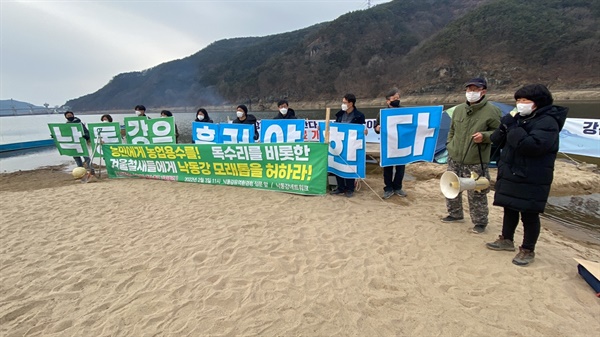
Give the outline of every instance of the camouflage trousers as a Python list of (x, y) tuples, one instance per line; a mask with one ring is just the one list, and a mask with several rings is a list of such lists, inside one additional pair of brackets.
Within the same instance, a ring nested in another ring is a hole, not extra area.
[[(470, 217), (474, 225), (479, 226), (486, 226), (488, 223), (488, 207), (487, 194), (490, 190), (489, 186), (488, 188), (479, 192), (472, 190), (467, 190)], [(461, 164), (456, 162), (450, 158), (448, 158), (448, 166), (447, 170), (455, 173), (458, 177), (467, 178), (471, 176), (471, 172), (475, 172), (480, 176), (485, 176), (489, 181), (490, 179), (489, 172), (487, 164), (483, 164), (484, 172), (482, 172), (482, 164)], [(463, 218), (464, 216), (462, 200), (462, 191), (455, 199), (446, 199), (446, 204), (449, 215), (458, 218)]]

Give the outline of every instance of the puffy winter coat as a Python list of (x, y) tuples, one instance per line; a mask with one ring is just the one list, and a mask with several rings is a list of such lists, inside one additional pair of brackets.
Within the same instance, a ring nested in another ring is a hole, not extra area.
[(553, 174), (556, 156), (559, 148), (559, 134), (563, 127), (568, 113), (568, 108), (550, 105), (536, 110), (529, 116), (523, 117), (518, 114), (514, 117), (508, 114), (502, 118), (500, 127), (491, 135), (491, 140), (502, 149), (495, 188), (494, 205), (506, 207), (521, 212), (544, 212), (553, 179)]

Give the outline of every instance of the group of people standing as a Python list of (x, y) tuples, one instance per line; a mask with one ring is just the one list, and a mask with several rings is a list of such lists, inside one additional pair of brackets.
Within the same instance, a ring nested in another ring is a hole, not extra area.
[[(488, 165), (493, 143), (500, 152), (493, 204), (504, 208), (502, 231), (497, 240), (486, 244), (487, 248), (500, 251), (515, 251), (514, 236), (520, 218), (524, 227), (524, 237), (518, 253), (511, 262), (524, 267), (534, 261), (535, 248), (540, 232), (540, 215), (545, 209), (553, 177), (554, 164), (559, 147), (559, 134), (565, 124), (568, 108), (553, 105), (553, 96), (543, 84), (533, 84), (524, 86), (515, 92), (516, 111), (502, 116), (500, 109), (489, 102), (486, 95), (488, 88), (486, 80), (482, 78), (475, 78), (464, 84), (466, 102), (457, 106), (454, 110), (447, 141), (448, 163), (447, 169), (462, 178), (470, 178), (473, 172), (479, 177), (490, 178)], [(480, 191), (468, 190), (469, 212), (473, 226), (470, 231), (477, 234), (485, 232), (488, 222), (488, 188)], [(387, 199), (395, 195), (407, 197), (402, 184), (405, 172), (405, 165), (383, 167), (384, 189), (383, 198)], [(335, 114), (335, 122), (365, 124), (365, 115), (356, 108), (356, 96), (348, 92), (342, 99), (341, 109)], [(448, 215), (440, 220), (447, 223), (464, 222), (464, 216), (461, 191), (456, 198), (446, 200)], [(249, 114), (246, 105), (237, 105), (234, 123), (253, 124), (255, 128), (254, 139), (259, 139), (256, 116)], [(337, 187), (329, 193), (349, 197), (354, 195), (356, 180), (336, 176)], [(288, 101), (282, 100), (277, 103), (278, 112), (274, 119), (296, 119), (295, 111), (289, 107)], [(395, 87), (385, 96), (387, 108), (400, 108), (400, 92)], [(213, 122), (205, 108), (197, 109), (195, 121), (209, 123)], [(70, 111), (65, 113), (66, 123), (82, 123)], [(135, 107), (136, 116), (145, 116), (146, 109), (142, 104)], [(378, 115), (374, 129), (377, 134), (381, 132), (380, 119)], [(111, 115), (102, 115), (101, 121), (112, 122)], [(85, 164), (95, 173), (89, 158), (84, 157)], [(160, 116), (171, 117), (171, 112), (163, 110)], [(76, 157), (77, 166), (83, 166), (82, 158)], [(84, 137), (90, 138), (84, 125)]]
[[(475, 78), (465, 84), (466, 94), (466, 102), (457, 106), (454, 111), (447, 142), (448, 158), (448, 171), (454, 172), (458, 177), (469, 178), (473, 172), (482, 177), (490, 178), (488, 167), (492, 143), (501, 151), (498, 168), (493, 205), (503, 207), (504, 211), (502, 230), (497, 240), (486, 244), (487, 248), (499, 251), (515, 251), (514, 236), (520, 218), (524, 228), (524, 237), (518, 253), (512, 261), (515, 265), (526, 266), (533, 262), (535, 257), (535, 248), (540, 232), (540, 214), (545, 210), (553, 177), (554, 164), (559, 148), (559, 134), (566, 120), (568, 108), (553, 105), (553, 96), (543, 84), (532, 84), (523, 86), (515, 92), (516, 110), (502, 117), (500, 110), (487, 101), (487, 81), (482, 78)], [(478, 234), (484, 232), (488, 224), (488, 212), (487, 189), (480, 191), (468, 190), (469, 213), (474, 226), (471, 231)], [(440, 220), (444, 222), (463, 222), (462, 192), (455, 198), (446, 200), (448, 215)]]

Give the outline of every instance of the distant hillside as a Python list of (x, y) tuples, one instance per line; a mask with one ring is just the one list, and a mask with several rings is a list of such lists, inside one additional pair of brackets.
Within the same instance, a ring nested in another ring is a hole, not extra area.
[(154, 107), (192, 106), (249, 103), (268, 105), (281, 98), (297, 101), (331, 100), (350, 91), (363, 98), (379, 97), (392, 86), (398, 86), (404, 94), (439, 94), (458, 91), (466, 79), (476, 76), (485, 76), (494, 90), (513, 90), (520, 85), (531, 82), (547, 83), (552, 89), (575, 89), (600, 88), (600, 0), (397, 0), (365, 10), (348, 13), (335, 20), (292, 32), (264, 37), (240, 38), (221, 40), (186, 58), (162, 64), (148, 70), (117, 75), (105, 86), (96, 92), (67, 102), (75, 110), (129, 109), (139, 103)]
[(41, 106), (36, 106), (32, 104), (11, 99), (7, 100), (0, 100), (0, 116), (11, 115), (46, 113), (47, 109)]

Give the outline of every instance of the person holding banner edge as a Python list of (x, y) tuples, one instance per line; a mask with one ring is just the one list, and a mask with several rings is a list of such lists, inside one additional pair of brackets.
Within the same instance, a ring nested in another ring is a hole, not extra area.
[(250, 124), (254, 125), (254, 140), (257, 140), (259, 137), (256, 124), (257, 120), (255, 116), (251, 114), (248, 114), (248, 108), (244, 105), (238, 105), (236, 109), (236, 114), (237, 118), (232, 122), (234, 123), (245, 124)]
[(540, 233), (540, 214), (544, 211), (552, 184), (554, 167), (560, 140), (559, 134), (565, 124), (568, 108), (553, 105), (553, 98), (549, 90), (542, 84), (533, 84), (524, 86), (516, 91), (514, 96), (518, 113), (514, 116), (507, 114), (502, 118), (500, 127), (491, 135), (491, 140), (502, 149), (498, 170), (493, 204), (504, 208), (502, 233), (496, 241), (486, 244), (487, 248), (500, 251), (515, 251), (514, 236), (520, 217), (524, 228), (523, 241), (518, 253), (512, 261), (514, 265), (525, 266), (533, 262), (535, 255), (535, 246)]
[[(395, 194), (401, 197), (406, 197), (407, 195), (402, 189), (402, 183), (405, 172), (405, 165), (396, 165), (390, 166), (383, 167), (384, 187), (383, 199), (388, 199)], [(396, 108), (400, 107), (400, 96), (398, 88), (392, 88), (385, 97), (388, 108)], [(374, 129), (377, 134), (381, 133), (380, 115), (378, 115)]]
[(289, 104), (287, 100), (280, 100), (278, 103), (278, 114), (272, 119), (298, 119), (295, 115), (295, 111), (293, 109), (289, 108)]
[(208, 112), (203, 108), (199, 108), (197, 111), (195, 122), (212, 123), (214, 122), (212, 121), (214, 120), (210, 119)]
[[(88, 141), (90, 140), (89, 132), (86, 126), (82, 122), (79, 118), (75, 117), (73, 112), (68, 111), (63, 114), (67, 120), (67, 123), (81, 123), (84, 131), (83, 137)], [(95, 175), (95, 171), (92, 163), (90, 157), (84, 155), (83, 162), (81, 157), (73, 157), (78, 167), (84, 167), (84, 161), (91, 174), (91, 175)]]
[[(354, 94), (348, 93), (343, 98), (341, 108), (336, 114), (336, 118), (335, 122), (343, 123), (366, 124), (365, 115), (355, 108), (356, 98)], [(337, 188), (330, 193), (333, 195), (344, 195), (349, 198), (353, 197), (355, 188), (355, 179), (349, 179), (340, 177), (336, 175)], [(365, 127), (365, 135), (369, 132)]]
[(151, 118), (146, 115), (146, 109), (144, 105), (136, 105), (134, 109), (135, 109), (136, 116), (141, 117), (143, 116), (149, 119)]
[[(482, 78), (473, 78), (465, 84), (466, 92), (466, 102), (461, 104), (456, 107), (453, 114), (446, 144), (448, 152), (448, 171), (454, 172), (458, 177), (471, 177), (471, 172), (475, 173), (480, 177), (485, 177), (490, 180), (488, 167), (491, 151), (491, 134), (500, 124), (501, 113), (500, 109), (488, 102), (486, 95), (487, 91), (487, 81)], [(490, 189), (489, 187), (480, 191), (468, 190), (469, 213), (474, 226), (470, 231), (477, 234), (484, 232), (488, 223), (488, 209), (487, 194)], [(444, 222), (464, 222), (462, 199), (462, 191), (455, 199), (446, 199), (446, 204), (449, 215), (441, 219)]]

